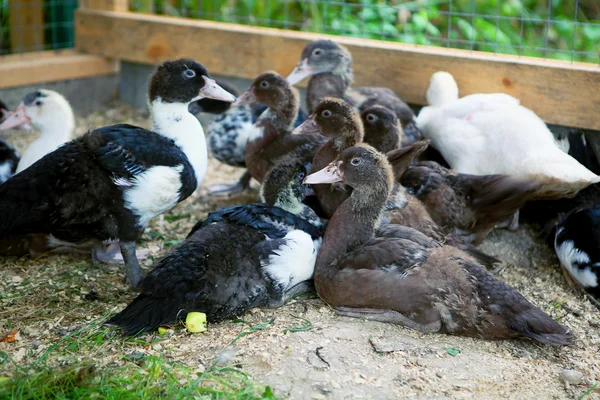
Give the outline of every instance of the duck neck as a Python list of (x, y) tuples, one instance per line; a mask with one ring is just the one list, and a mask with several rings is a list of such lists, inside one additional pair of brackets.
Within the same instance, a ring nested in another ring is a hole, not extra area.
[(172, 140), (184, 152), (194, 170), (198, 186), (200, 185), (207, 171), (207, 160), (208, 156), (206, 142), (203, 130), (201, 125), (197, 118), (192, 115), (188, 110), (188, 104), (184, 103), (173, 103), (163, 102), (161, 98), (157, 98), (150, 103), (150, 109), (153, 121), (153, 131)]
[(318, 256), (315, 268), (315, 280), (326, 279), (338, 270), (332, 264), (336, 258), (364, 244), (373, 238), (375, 230), (379, 227), (380, 222), (387, 200), (390, 188), (386, 185), (379, 185), (370, 189), (354, 189), (351, 196), (335, 212), (328, 224), (321, 249)]
[(315, 75), (310, 78), (308, 85), (306, 98), (308, 111), (312, 113), (319, 103), (327, 97), (339, 98), (343, 98), (345, 93), (351, 82), (351, 72), (349, 77), (345, 74), (340, 75), (333, 72), (327, 72)]
[(299, 92), (293, 87), (287, 87), (285, 91), (282, 101), (274, 107), (270, 107), (260, 118), (269, 122), (278, 132), (283, 131), (291, 131), (299, 111)]
[(349, 126), (341, 127), (340, 126), (339, 131), (340, 135), (332, 139), (333, 144), (337, 151), (340, 153), (349, 148), (354, 146), (363, 141), (364, 135), (362, 128), (362, 124), (358, 120), (359, 124), (354, 123)]
[(71, 139), (75, 126), (74, 117), (72, 113), (65, 113), (59, 117), (54, 118), (39, 125), (34, 125), (40, 130), (40, 135), (37, 141), (46, 143), (48, 148), (57, 147)]

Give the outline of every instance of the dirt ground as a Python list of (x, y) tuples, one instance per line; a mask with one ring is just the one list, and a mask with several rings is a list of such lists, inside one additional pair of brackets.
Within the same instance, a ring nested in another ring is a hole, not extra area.
[[(78, 359), (92, 358), (99, 367), (120, 362), (125, 354), (159, 354), (202, 371), (214, 362), (237, 365), (261, 385), (270, 385), (278, 397), (297, 399), (477, 398), (554, 399), (600, 398), (600, 388), (590, 390), (600, 379), (600, 313), (584, 296), (570, 289), (563, 278), (554, 255), (531, 226), (523, 226), (516, 232), (494, 231), (481, 248), (505, 261), (507, 266), (496, 275), (518, 289), (528, 299), (572, 330), (576, 338), (575, 345), (568, 348), (555, 348), (528, 342), (506, 341), (493, 342), (442, 335), (425, 335), (397, 326), (340, 317), (316, 297), (294, 301), (278, 310), (252, 310), (237, 321), (210, 325), (207, 333), (190, 335), (180, 328), (157, 343), (152, 341), (156, 334), (141, 336), (148, 341), (117, 342), (92, 355), (79, 348)], [(0, 344), (0, 352), (5, 352), (14, 365), (25, 365), (68, 333), (123, 308), (134, 295), (122, 281), (123, 269), (93, 266), (88, 255), (52, 255), (39, 258), (0, 258), (0, 337), (11, 331), (20, 330), (20, 341)], [(208, 197), (205, 189), (210, 183), (234, 182), (243, 171), (222, 165), (211, 158), (208, 173), (200, 191), (173, 210), (161, 222), (158, 218), (150, 224), (139, 247), (151, 249), (151, 257), (145, 261), (145, 268), (184, 238), (193, 224), (217, 207), (258, 201), (257, 185), (249, 192), (227, 199)], [(148, 125), (146, 114), (119, 106), (78, 120), (78, 132), (118, 122)], [(21, 149), (33, 138), (25, 133), (12, 132), (2, 136)], [(560, 376), (566, 369), (580, 372), (583, 380), (576, 384), (565, 384)]]

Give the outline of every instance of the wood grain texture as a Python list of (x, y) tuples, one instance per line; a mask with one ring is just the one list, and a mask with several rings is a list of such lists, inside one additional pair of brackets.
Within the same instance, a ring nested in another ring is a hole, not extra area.
[(118, 63), (103, 57), (78, 53), (74, 50), (64, 50), (62, 51), (50, 51), (0, 57), (0, 88), (6, 88), (41, 83), (64, 80), (111, 74), (118, 72)]
[(378, 41), (245, 26), (223, 23), (140, 14), (99, 11), (82, 9), (77, 11), (76, 22), (77, 31), (76, 40), (78, 49), (83, 52), (136, 62), (155, 64), (167, 59), (190, 57), (202, 62), (213, 73), (251, 79), (268, 70), (275, 70), (284, 75), (289, 73), (297, 62), (304, 45), (318, 38), (330, 38), (348, 47), (354, 58), (355, 85), (388, 86), (404, 100), (414, 104), (425, 104), (425, 95), (430, 77), (435, 71), (444, 70), (454, 75), (458, 83), (462, 96), (474, 93), (504, 92), (519, 98), (524, 105), (532, 109), (548, 123), (600, 130), (600, 67), (594, 64), (576, 63), (420, 46)]
[(128, 11), (128, 0), (84, 0), (80, 2), (80, 7), (89, 9), (102, 10), (113, 11), (124, 12)]
[(44, 41), (43, 11), (42, 6), (42, 2), (38, 0), (11, 0), (8, 4), (9, 9), (11, 49), (15, 53), (34, 50), (39, 50), (43, 49)]

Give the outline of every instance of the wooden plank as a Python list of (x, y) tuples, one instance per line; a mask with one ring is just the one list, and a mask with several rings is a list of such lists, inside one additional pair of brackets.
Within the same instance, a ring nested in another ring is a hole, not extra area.
[(57, 81), (111, 74), (118, 72), (118, 63), (99, 56), (78, 53), (74, 50), (64, 50), (56, 52), (52, 51), (12, 55), (0, 57), (0, 89), (5, 88)]
[(128, 0), (82, 0), (79, 7), (84, 8), (98, 10), (125, 12), (128, 11)]
[(42, 50), (44, 43), (44, 36), (43, 15), (42, 2), (39, 0), (11, 0), (9, 3), (10, 34), (11, 48), (13, 53), (35, 50)]
[(318, 38), (330, 38), (348, 47), (354, 58), (355, 85), (389, 86), (406, 101), (415, 104), (425, 104), (425, 95), (430, 77), (435, 71), (444, 70), (454, 74), (462, 94), (504, 92), (519, 98), (524, 105), (531, 108), (547, 122), (569, 126), (600, 130), (600, 66), (592, 64), (577, 63), (421, 46), (273, 29), (252, 27), (207, 21), (138, 14), (85, 10), (78, 10), (76, 17), (76, 40), (79, 51), (135, 62), (155, 64), (167, 59), (190, 57), (200, 61), (213, 73), (252, 79), (267, 70), (274, 70), (287, 75), (297, 62), (302, 49), (309, 42)]

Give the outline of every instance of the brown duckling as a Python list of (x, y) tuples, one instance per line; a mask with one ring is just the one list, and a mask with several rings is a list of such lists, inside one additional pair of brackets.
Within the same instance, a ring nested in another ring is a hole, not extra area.
[(307, 107), (309, 115), (325, 97), (331, 97), (342, 98), (361, 111), (376, 105), (382, 105), (394, 111), (404, 127), (407, 138), (411, 143), (422, 138), (415, 124), (416, 118), (410, 107), (405, 103), (389, 88), (381, 87), (360, 87), (350, 88), (353, 78), (352, 57), (348, 49), (330, 40), (317, 40), (308, 44), (302, 52), (299, 63), (286, 79), (292, 84), (297, 83), (310, 76), (310, 80), (307, 89)]
[(237, 99), (234, 105), (241, 105), (259, 103), (263, 104), (269, 108), (259, 118), (254, 125), (255, 132), (249, 135), (245, 151), (245, 162), (252, 177), (261, 182), (266, 174), (278, 160), (285, 156), (289, 156), (301, 161), (310, 162), (319, 147), (325, 142), (325, 138), (318, 133), (299, 136), (290, 134), (292, 130), (299, 111), (299, 94), (296, 88), (292, 87), (285, 79), (275, 72), (267, 72), (256, 78), (248, 90)]
[(403, 141), (403, 132), (402, 127), (395, 113), (384, 106), (377, 105), (366, 109), (362, 111), (360, 116), (364, 126), (365, 135), (364, 136), (364, 142), (372, 146), (384, 154), (403, 146), (407, 146), (411, 144), (409, 140)]
[(511, 218), (533, 196), (539, 187), (538, 183), (505, 175), (480, 175), (461, 174), (443, 167), (432, 161), (425, 161), (409, 167), (401, 177), (401, 183), (408, 191), (419, 199), (426, 207), (434, 221), (447, 233), (476, 245), (482, 242), (491, 230), (497, 225)]
[(343, 182), (354, 188), (350, 198), (341, 205), (329, 222), (316, 263), (314, 277), (316, 289), (320, 297), (342, 315), (398, 324), (424, 332), (435, 332), (491, 339), (530, 339), (543, 343), (558, 345), (571, 344), (571, 334), (562, 326), (527, 300), (513, 288), (498, 280), (479, 266), (474, 259), (455, 247), (444, 245), (410, 228), (396, 225), (380, 225), (381, 217), (393, 187), (394, 176), (386, 157), (366, 144), (360, 144), (344, 151), (336, 162), (304, 179), (308, 184)]

